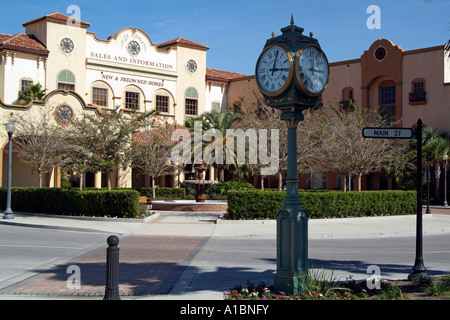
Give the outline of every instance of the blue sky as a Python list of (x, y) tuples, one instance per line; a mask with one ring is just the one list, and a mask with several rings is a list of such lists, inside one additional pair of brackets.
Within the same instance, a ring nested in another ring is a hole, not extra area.
[[(0, 33), (14, 34), (25, 31), (21, 24), (55, 11), (71, 15), (67, 10), (70, 5), (77, 5), (80, 9), (81, 19), (92, 24), (88, 30), (95, 33), (99, 39), (105, 39), (126, 27), (138, 27), (148, 34), (153, 43), (158, 44), (180, 36), (206, 45), (210, 47), (207, 56), (207, 67), (253, 75), (256, 61), (267, 39), (271, 37), (272, 32), (279, 36), (281, 28), (289, 25), (291, 14), (294, 15), (295, 24), (305, 29), (304, 33), (308, 34), (312, 31), (324, 50), (330, 62), (359, 58), (375, 40), (382, 38), (389, 39), (406, 50), (416, 49), (444, 44), (450, 37), (450, 0), (434, 0), (430, 2), (423, 0), (328, 0), (229, 0), (225, 1), (211, 0), (137, 0), (129, 1), (77, 0), (37, 1), (23, 0), (4, 3), (0, 21)], [(368, 29), (366, 23), (372, 13), (365, 13), (370, 5), (377, 5), (380, 9), (381, 29)]]

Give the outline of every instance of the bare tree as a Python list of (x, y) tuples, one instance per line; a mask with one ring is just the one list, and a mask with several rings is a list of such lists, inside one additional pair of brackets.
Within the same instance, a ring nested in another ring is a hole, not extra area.
[(133, 114), (119, 114), (115, 112), (109, 112), (105, 111), (100, 114), (85, 114), (81, 117), (73, 120), (70, 130), (70, 137), (67, 141), (71, 141), (71, 146), (67, 149), (69, 153), (66, 157), (66, 162), (72, 166), (78, 166), (78, 170), (88, 170), (94, 172), (105, 172), (107, 176), (107, 182), (108, 190), (111, 190), (111, 173), (122, 167), (126, 167), (129, 163), (131, 158), (132, 144), (132, 137), (139, 129), (143, 124), (143, 117)]
[(37, 116), (29, 112), (23, 114), (11, 116), (16, 127), (15, 136), (16, 148), (18, 157), (21, 161), (31, 166), (33, 172), (38, 172), (38, 182), (40, 189), (43, 185), (43, 174), (48, 173), (59, 164), (61, 152), (62, 140), (62, 127), (55, 122), (52, 108), (39, 108)]
[[(267, 142), (267, 150), (270, 154), (272, 147), (277, 147), (279, 156), (278, 169), (276, 174), (278, 182), (278, 188), (281, 192), (283, 181), (283, 175), (287, 169), (287, 157), (288, 153), (287, 134), (287, 126), (286, 122), (280, 119), (281, 112), (264, 104), (263, 100), (254, 92), (257, 103), (249, 106), (245, 102), (243, 98), (241, 98), (243, 105), (241, 109), (241, 117), (238, 126), (246, 130), (253, 129), (259, 132), (266, 129), (268, 134), (273, 129), (278, 130), (278, 141), (275, 141), (271, 135)], [(261, 173), (261, 169), (267, 166), (259, 161), (255, 164), (247, 164), (251, 169), (259, 175), (261, 175), (261, 189), (264, 189), (264, 177)]]
[(171, 141), (172, 133), (176, 130), (176, 125), (167, 124), (162, 126), (135, 134), (134, 139), (135, 144), (132, 156), (132, 166), (143, 174), (149, 175), (152, 179), (152, 192), (153, 200), (156, 196), (155, 185), (155, 179), (163, 175), (172, 174), (172, 167), (170, 159), (172, 149), (178, 141)]
[(345, 110), (340, 106), (335, 106), (330, 103), (323, 108), (313, 112), (312, 116), (318, 127), (314, 136), (312, 145), (316, 147), (317, 151), (309, 161), (312, 170), (339, 173), (345, 177), (350, 174), (358, 178), (358, 183), (357, 190), (361, 192), (361, 176), (373, 170), (379, 169), (391, 160), (397, 148), (403, 148), (403, 145), (396, 140), (386, 139), (367, 139), (362, 136), (362, 131), (364, 127), (388, 127), (393, 125), (379, 116), (376, 109), (364, 111), (355, 106), (352, 106), (353, 113)]

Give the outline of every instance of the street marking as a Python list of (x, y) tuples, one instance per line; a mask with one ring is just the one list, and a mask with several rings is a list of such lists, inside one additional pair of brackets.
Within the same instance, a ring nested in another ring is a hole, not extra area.
[(0, 247), (14, 247), (31, 248), (40, 248), (57, 249), (68, 249), (79, 250), (84, 249), (86, 248), (76, 247), (69, 247), (51, 246), (41, 246), (23, 245), (0, 245)]

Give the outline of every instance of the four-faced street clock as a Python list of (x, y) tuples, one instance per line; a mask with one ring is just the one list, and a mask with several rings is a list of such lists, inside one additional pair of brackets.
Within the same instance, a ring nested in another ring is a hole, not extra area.
[(283, 206), (277, 213), (277, 270), (274, 281), (275, 290), (296, 294), (302, 293), (299, 278), (308, 275), (308, 215), (301, 202), (298, 191), (297, 148), (297, 128), (300, 121), (304, 120), (303, 111), (317, 106), (329, 79), (329, 65), (326, 57), (320, 48), (318, 41), (311, 36), (307, 37), (301, 33), (305, 30), (295, 25), (291, 16), (291, 24), (281, 29), (282, 35), (267, 40), (262, 52), (256, 63), (256, 81), (259, 89), (267, 105), (281, 111), (280, 119), (287, 123), (288, 152), (286, 182), (286, 194)]
[(304, 29), (294, 25), (291, 18), (291, 25), (281, 29), (282, 35), (268, 39), (257, 61), (255, 73), (257, 85), (268, 105), (275, 108), (283, 110), (294, 110), (291, 108), (302, 110), (315, 107), (319, 101), (322, 93), (326, 87), (329, 79), (329, 66), (327, 58), (321, 49), (317, 40), (312, 37), (312, 33), (309, 37), (302, 34)]

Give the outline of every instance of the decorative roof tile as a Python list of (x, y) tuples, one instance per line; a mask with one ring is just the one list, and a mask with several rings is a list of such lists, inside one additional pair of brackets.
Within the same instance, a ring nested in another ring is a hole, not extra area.
[(39, 18), (23, 23), (24, 28), (25, 27), (32, 24), (45, 20), (50, 20), (56, 22), (63, 23), (67, 23), (69, 22), (74, 24), (78, 24), (82, 27), (86, 28), (90, 27), (90, 24), (86, 22), (79, 20), (75, 19), (64, 14), (58, 12), (54, 12)]
[(0, 34), (0, 50), (8, 50), (23, 51), (23, 52), (39, 54), (43, 55), (47, 55), (50, 53), (47, 49), (37, 38), (32, 35), (28, 35), (24, 33), (17, 33), (19, 34), (12, 35)]
[(246, 74), (238, 73), (208, 68), (206, 70), (206, 76), (208, 80), (214, 81), (214, 80), (227, 82), (238, 78), (247, 77), (247, 75)]
[(178, 38), (167, 41), (156, 46), (160, 49), (162, 49), (166, 48), (180, 45), (183, 46), (195, 47), (204, 50), (209, 50), (209, 47), (205, 45), (186, 39), (182, 37), (178, 37)]

